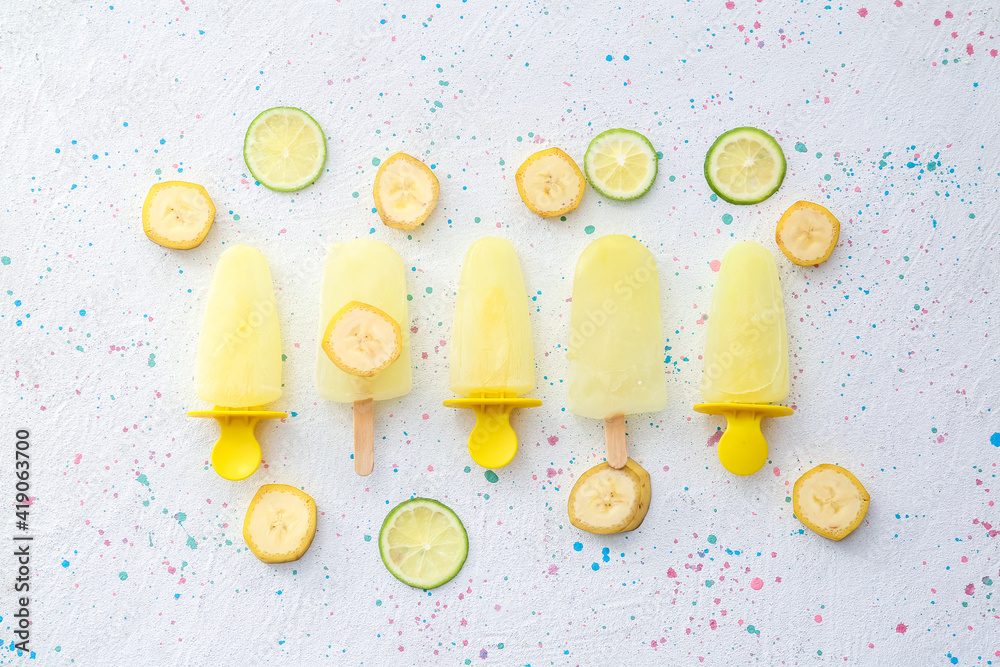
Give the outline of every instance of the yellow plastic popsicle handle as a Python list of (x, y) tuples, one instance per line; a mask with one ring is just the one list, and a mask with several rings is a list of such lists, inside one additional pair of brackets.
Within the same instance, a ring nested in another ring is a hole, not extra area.
[(519, 398), (512, 392), (480, 392), (472, 394), (469, 398), (449, 399), (442, 403), (447, 407), (472, 409), (477, 420), (468, 440), (468, 448), (470, 455), (477, 464), (485, 468), (494, 469), (507, 465), (514, 457), (518, 448), (518, 439), (509, 421), (511, 411), (516, 408), (538, 407), (542, 405), (542, 400)]
[(763, 404), (708, 403), (695, 405), (693, 410), (705, 414), (724, 415), (727, 420), (727, 428), (718, 443), (718, 456), (723, 466), (734, 474), (744, 476), (753, 474), (760, 470), (768, 460), (768, 444), (761, 431), (761, 418), (766, 417), (780, 417), (794, 414), (791, 407)]
[(217, 405), (213, 410), (187, 412), (191, 417), (216, 419), (220, 425), (221, 433), (211, 452), (211, 462), (214, 469), (220, 476), (228, 480), (237, 481), (247, 478), (257, 470), (262, 459), (260, 446), (254, 435), (254, 428), (260, 419), (278, 419), (288, 417), (287, 413), (261, 410), (254, 408), (228, 408)]

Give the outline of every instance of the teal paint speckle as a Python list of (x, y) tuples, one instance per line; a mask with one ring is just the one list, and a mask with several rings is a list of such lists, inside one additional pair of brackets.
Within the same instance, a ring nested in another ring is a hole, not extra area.
[(118, 576), (121, 581), (123, 581), (127, 580), (128, 576), (128, 574), (124, 571), (120, 571), (122, 572), (119, 572)]
[(495, 483), (498, 482), (498, 476), (493, 470), (488, 470), (484, 472), (485, 479), (491, 483)]
[(371, 539), (371, 535), (364, 535), (364, 541), (366, 542), (370, 542), (372, 538)]
[(707, 540), (710, 544), (714, 544), (717, 542), (717, 538), (714, 534), (710, 534), (707, 539)]
[(807, 148), (805, 144), (801, 142), (797, 142), (794, 147), (797, 152), (803, 153), (807, 151)]
[(178, 512), (176, 516), (178, 523), (182, 524), (187, 518), (187, 517), (186, 513), (182, 512)]
[(593, 234), (596, 228), (592, 225), (587, 225), (584, 230), (586, 234)]
[(733, 222), (733, 218), (731, 214), (726, 213), (722, 215), (722, 220), (725, 225), (729, 225)]
[(374, 166), (378, 166), (380, 163), (380, 159), (376, 157), (374, 158), (372, 158), (372, 165)]
[(0, 257), (0, 262), (4, 265), (8, 265), (12, 262), (11, 261), (10, 257), (6, 256), (2, 256), (4, 257)]
[(189, 536), (187, 540), (187, 545), (192, 549), (196, 549), (197, 547), (197, 543), (193, 537)]
[[(471, 471), (471, 467), (469, 466), (465, 466), (464, 471), (466, 473), (470, 473)], [(1000, 434), (997, 435), (1000, 436)], [(998, 446), (1000, 446), (999, 444)]]
[(148, 366), (151, 367), (155, 367), (156, 364), (155, 359), (155, 354), (151, 353), (149, 356), (148, 362)]
[(137, 477), (137, 481), (142, 484), (147, 486), (148, 487), (150, 485), (147, 477), (146, 474), (141, 474)]

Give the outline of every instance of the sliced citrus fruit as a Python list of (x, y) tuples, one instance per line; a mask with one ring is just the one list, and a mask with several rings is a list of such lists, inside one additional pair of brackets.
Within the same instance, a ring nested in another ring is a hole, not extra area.
[(736, 204), (754, 204), (765, 200), (779, 189), (786, 171), (786, 162), (783, 152), (774, 138), (762, 130), (751, 127), (741, 127), (729, 131), (719, 136), (710, 148), (705, 159), (704, 172), (708, 184), (717, 195), (726, 201)]
[(859, 480), (846, 469), (830, 464), (821, 464), (802, 475), (795, 483), (793, 490), (793, 510), (800, 521), (816, 533), (831, 540), (839, 541), (852, 532), (863, 520), (870, 504), (870, 496)]
[(607, 198), (618, 200), (631, 200), (641, 197), (650, 189), (657, 176), (658, 160), (656, 151), (646, 137), (636, 131), (618, 128), (608, 130), (595, 137), (589, 145), (584, 158), (584, 167), (588, 181), (594, 189)]
[(177, 181), (155, 183), (151, 188), (144, 203), (142, 211), (143, 229), (149, 239), (162, 246), (175, 249), (189, 249), (200, 245), (212, 226), (216, 211), (210, 196), (203, 186), (193, 183)]
[(374, 306), (356, 301), (347, 304), (332, 317), (326, 329), (322, 342), (322, 348), (333, 363), (345, 372), (355, 376), (371, 377), (388, 367), (400, 356), (402, 345), (402, 335), (400, 326), (391, 316)]
[(568, 503), (568, 511), (571, 524), (585, 531), (598, 534), (607, 534), (631, 531), (640, 526), (646, 515), (651, 497), (650, 475), (630, 457), (622, 469), (612, 468), (607, 462), (603, 462), (585, 472), (578, 480), (571, 491)]
[(515, 176), (519, 194), (524, 202), (532, 212), (543, 217), (560, 216), (577, 208), (581, 202), (585, 186), (585, 178), (573, 159), (559, 148), (554, 147), (533, 154), (520, 166)]
[(315, 533), (317, 518), (316, 505), (314, 499), (297, 488), (282, 484), (263, 485), (254, 496), (247, 511), (243, 531), (244, 540), (252, 552), (262, 561), (268, 563), (280, 563), (298, 560), (310, 547)]
[(778, 223), (775, 235), (777, 244), (785, 255), (795, 264), (804, 266), (822, 263), (829, 258), (839, 239), (840, 224), (837, 218), (825, 207), (808, 201), (799, 201), (794, 204), (783, 214)]
[(414, 498), (399, 504), (385, 518), (379, 537), (379, 547), (382, 560), (389, 572), (405, 584), (425, 590), (440, 586), (451, 580), (461, 569), (468, 555), (468, 535), (460, 519), (451, 509), (436, 500), (423, 498)]
[(384, 224), (391, 227), (403, 230), (412, 230), (426, 220), (436, 205), (439, 193), (439, 181), (430, 168), (413, 156), (400, 152), (392, 155), (383, 161), (376, 175), (374, 185), (374, 197), (376, 208)]
[(326, 157), (326, 144), (325, 137), (318, 123), (305, 111), (292, 107), (276, 107), (262, 112), (252, 121), (245, 136), (244, 157), (248, 168), (256, 180), (270, 189), (280, 191), (293, 191), (301, 189), (315, 181), (322, 171)]

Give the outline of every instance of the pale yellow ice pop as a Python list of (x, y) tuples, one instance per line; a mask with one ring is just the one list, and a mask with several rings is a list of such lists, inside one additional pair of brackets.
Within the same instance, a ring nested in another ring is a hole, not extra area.
[(793, 413), (790, 407), (767, 405), (785, 399), (789, 391), (789, 355), (782, 295), (775, 261), (771, 253), (759, 243), (747, 241), (735, 244), (724, 255), (714, 292), (708, 321), (701, 392), (706, 403), (695, 406), (695, 410), (708, 414), (721, 414), (727, 417), (728, 427), (718, 446), (719, 457), (725, 467), (735, 474), (748, 475), (760, 469), (767, 460), (767, 444), (760, 430), (760, 419), (766, 416), (784, 416)]
[(622, 468), (628, 459), (625, 447), (624, 415), (659, 411), (666, 406), (664, 343), (661, 315), (658, 274), (655, 258), (642, 243), (625, 235), (609, 235), (592, 242), (579, 257), (574, 278), (568, 356), (568, 409), (581, 416), (605, 420), (609, 464), (615, 468)]
[(265, 411), (259, 408), (281, 397), (281, 347), (277, 309), (269, 266), (263, 254), (251, 246), (237, 245), (228, 249), (220, 256), (207, 297), (196, 361), (196, 390), (199, 397), (215, 406), (214, 410), (190, 412), (191, 416), (216, 418), (223, 432), (212, 451), (212, 466), (223, 477), (234, 480), (243, 479), (255, 471), (261, 460), (260, 448), (252, 433), (257, 420), (285, 417), (286, 413)]
[[(328, 247), (323, 276), (319, 342), (317, 349), (316, 389), (321, 397), (330, 401), (353, 403), (355, 438), (354, 465), (358, 474), (367, 475), (373, 470), (373, 401), (390, 399), (407, 394), (411, 388), (411, 375), (406, 283), (403, 261), (391, 247), (374, 239), (362, 238), (344, 242), (335, 242)], [(383, 311), (398, 324), (401, 334), (402, 347), (397, 359), (375, 375), (366, 377), (350, 374), (337, 366), (323, 349), (322, 343), (331, 319), (350, 302), (359, 302)]]
[(487, 468), (499, 468), (510, 462), (517, 451), (517, 438), (508, 421), (512, 408), (541, 406), (541, 400), (518, 398), (535, 388), (533, 349), (527, 295), (518, 258), (513, 245), (504, 239), (487, 237), (474, 243), (467, 252), (461, 274), (452, 331), (450, 359), (450, 384), (453, 392), (464, 398), (444, 401), (445, 406), (474, 409), (477, 421), (468, 442), (470, 454), (477, 463)]

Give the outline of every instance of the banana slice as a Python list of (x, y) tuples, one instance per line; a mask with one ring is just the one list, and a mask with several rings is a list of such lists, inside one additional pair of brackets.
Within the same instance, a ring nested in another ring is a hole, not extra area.
[(570, 156), (558, 148), (553, 147), (533, 154), (521, 165), (516, 173), (516, 182), (520, 196), (531, 211), (542, 217), (560, 216), (577, 208), (581, 202), (585, 186), (585, 178), (577, 165)]
[(866, 489), (854, 475), (845, 469), (831, 464), (821, 464), (802, 475), (793, 486), (793, 507), (795, 514), (803, 524), (821, 536), (838, 541), (850, 534), (863, 520), (870, 503), (870, 497)]
[(310, 547), (315, 533), (317, 516), (315, 500), (297, 488), (281, 484), (263, 485), (254, 496), (247, 511), (243, 532), (244, 540), (251, 551), (262, 561), (268, 563), (280, 563), (298, 560)]
[(825, 207), (808, 201), (799, 201), (792, 205), (781, 217), (776, 229), (776, 240), (783, 253), (795, 264), (804, 266), (822, 263), (829, 258), (839, 239), (840, 224), (836, 217)]
[(392, 317), (376, 307), (357, 301), (352, 301), (346, 305), (331, 318), (323, 337), (322, 348), (333, 363), (348, 374), (363, 377), (371, 377), (388, 367), (400, 356), (402, 345), (401, 327)]
[(391, 227), (403, 230), (412, 230), (426, 220), (436, 205), (439, 193), (439, 180), (423, 162), (405, 153), (398, 152), (383, 161), (376, 175), (374, 186), (374, 197), (376, 208), (384, 224)]
[(628, 459), (625, 468), (615, 470), (605, 461), (584, 473), (572, 488), (568, 503), (569, 521), (576, 527), (595, 534), (607, 534), (631, 531), (639, 527), (646, 516), (651, 496), (650, 475), (632, 459)]
[(211, 228), (216, 212), (214, 205), (205, 188), (197, 184), (178, 181), (156, 183), (150, 190), (144, 203), (142, 213), (143, 229), (149, 239), (162, 246), (175, 249), (189, 249), (200, 245)]

